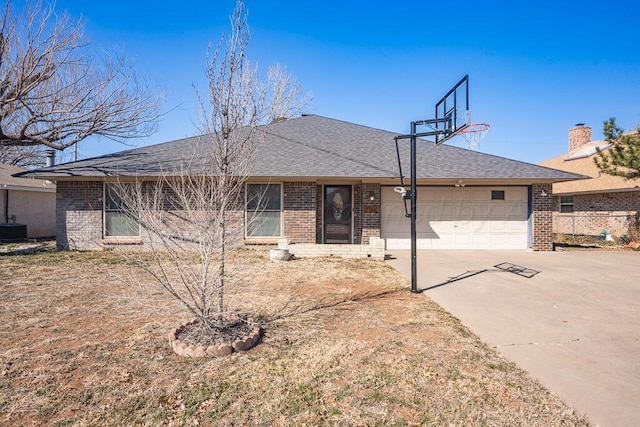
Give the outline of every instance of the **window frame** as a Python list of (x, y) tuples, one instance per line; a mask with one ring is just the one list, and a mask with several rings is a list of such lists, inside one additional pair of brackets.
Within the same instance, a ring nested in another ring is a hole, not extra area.
[[(491, 200), (494, 201), (504, 201), (506, 198), (506, 194), (505, 190), (493, 190), (492, 188), (491, 193)], [(500, 197), (495, 197), (497, 196), (502, 196)]]
[(140, 224), (136, 222), (137, 228), (137, 234), (123, 235), (109, 234), (107, 227), (107, 213), (122, 213), (124, 209), (110, 208), (108, 205), (108, 200), (111, 200), (109, 187), (111, 187), (116, 195), (115, 185), (136, 185), (133, 183), (123, 183), (117, 184), (105, 182), (103, 186), (103, 207), (102, 212), (103, 218), (102, 225), (103, 239), (109, 240), (110, 239), (118, 240), (133, 239), (137, 239), (141, 238)]
[(559, 199), (559, 213), (574, 213), (574, 209), (575, 205), (574, 202), (573, 195), (569, 195), (567, 196), (560, 196)]
[[(284, 194), (283, 183), (279, 182), (250, 182), (245, 184), (245, 225), (244, 229), (245, 239), (265, 240), (266, 239), (280, 239), (283, 235), (284, 225), (283, 220), (284, 222)], [(269, 209), (266, 207), (262, 209), (249, 209), (251, 192), (250, 190), (251, 186), (267, 186), (267, 188), (274, 186), (279, 187), (279, 209)], [(279, 217), (279, 235), (249, 235), (249, 220), (251, 215), (258, 215), (265, 212), (272, 213), (278, 213)]]

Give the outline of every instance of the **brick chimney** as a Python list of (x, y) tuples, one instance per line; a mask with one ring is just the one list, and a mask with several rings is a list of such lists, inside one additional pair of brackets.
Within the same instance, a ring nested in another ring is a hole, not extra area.
[(581, 123), (579, 123), (573, 128), (569, 129), (569, 151), (572, 151), (577, 148), (591, 142), (592, 136), (592, 128)]

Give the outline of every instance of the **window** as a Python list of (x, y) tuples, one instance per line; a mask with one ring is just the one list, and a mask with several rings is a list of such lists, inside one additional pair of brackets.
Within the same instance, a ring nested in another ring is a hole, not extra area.
[[(136, 220), (126, 213), (126, 207), (122, 199), (117, 192), (118, 186), (111, 184), (105, 184), (104, 199), (104, 237), (139, 237), (139, 226)], [(131, 184), (120, 184), (120, 187), (133, 185)]]
[(563, 213), (573, 213), (574, 211), (574, 207), (573, 196), (561, 196), (560, 199), (560, 212)]
[(491, 199), (494, 200), (505, 200), (505, 191), (503, 190), (492, 190), (491, 193)]
[(281, 189), (281, 184), (248, 184), (247, 187), (246, 231), (247, 237), (281, 237), (281, 221), (282, 215), (281, 210), (282, 206)]

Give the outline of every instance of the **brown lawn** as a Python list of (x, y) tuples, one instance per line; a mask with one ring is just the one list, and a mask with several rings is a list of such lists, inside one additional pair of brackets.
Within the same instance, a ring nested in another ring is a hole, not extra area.
[(148, 277), (109, 252), (82, 253), (48, 252), (29, 255), (0, 256), (0, 320), (5, 327), (0, 337), (0, 422), (4, 425), (209, 425), (224, 426), (247, 425), (397, 425), (580, 426), (588, 423), (528, 375), (478, 340), (468, 329), (425, 296), (410, 294), (408, 282), (383, 262), (329, 258), (296, 260), (286, 263), (271, 263), (263, 251), (241, 250), (232, 258), (244, 275), (243, 285), (228, 290), (229, 308), (255, 314), (266, 330), (261, 343), (251, 351), (220, 359), (184, 359), (170, 352), (167, 335), (172, 328), (190, 318), (178, 304), (154, 285)]

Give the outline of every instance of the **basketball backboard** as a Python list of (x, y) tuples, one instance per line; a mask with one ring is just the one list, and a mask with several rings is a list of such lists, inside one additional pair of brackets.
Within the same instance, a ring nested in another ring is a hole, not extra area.
[(436, 145), (442, 144), (449, 139), (455, 136), (470, 124), (469, 93), (469, 76), (465, 75), (441, 100), (436, 103), (435, 108), (435, 129), (442, 132), (435, 135), (435, 141)]

